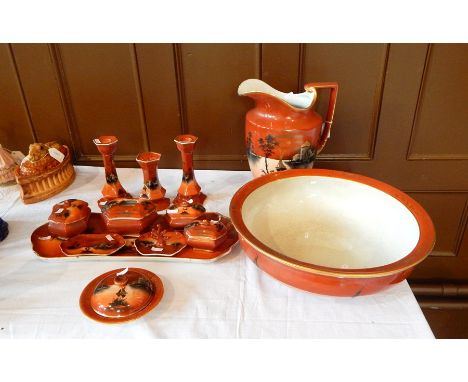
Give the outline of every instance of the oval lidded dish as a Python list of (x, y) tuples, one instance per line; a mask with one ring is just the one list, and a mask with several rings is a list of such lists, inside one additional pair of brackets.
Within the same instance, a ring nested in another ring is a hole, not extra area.
[(48, 220), (48, 229), (51, 234), (64, 238), (68, 238), (79, 234), (86, 230), (91, 211), (87, 202), (76, 199), (68, 199), (54, 205)]
[(259, 268), (278, 280), (300, 289), (321, 294), (339, 296), (355, 296), (375, 293), (408, 277), (414, 267), (428, 256), (435, 243), (435, 230), (429, 215), (420, 205), (405, 193), (383, 182), (360, 175), (338, 171), (317, 169), (298, 169), (271, 173), (247, 183), (237, 191), (230, 203), (230, 213), (233, 225), (239, 233), (241, 246)]

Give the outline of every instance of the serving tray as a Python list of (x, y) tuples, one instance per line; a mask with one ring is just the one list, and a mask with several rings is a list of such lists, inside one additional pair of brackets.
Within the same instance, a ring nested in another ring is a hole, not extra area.
[[(228, 238), (214, 251), (208, 251), (200, 249), (196, 249), (188, 245), (181, 251), (175, 255), (170, 257), (164, 256), (156, 256), (140, 255), (137, 251), (134, 245), (134, 240), (139, 236), (124, 236), (126, 243), (124, 247), (112, 255), (100, 256), (85, 256), (81, 255), (73, 256), (65, 256), (60, 249), (60, 244), (65, 240), (52, 236), (49, 232), (47, 222), (34, 230), (31, 236), (31, 240), (33, 252), (42, 260), (47, 261), (113, 261), (117, 260), (126, 261), (148, 261), (171, 262), (195, 262), (206, 263), (213, 262), (230, 253), (231, 249), (238, 241), (238, 235), (233, 226), (229, 223)], [(101, 213), (92, 213), (89, 219), (87, 230), (83, 233), (108, 233), (104, 220)], [(163, 215), (159, 215), (154, 224), (167, 224)], [(224, 217), (229, 221), (228, 217)]]

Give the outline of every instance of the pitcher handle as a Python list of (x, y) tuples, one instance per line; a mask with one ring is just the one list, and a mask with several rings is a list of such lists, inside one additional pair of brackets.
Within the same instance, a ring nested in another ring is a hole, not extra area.
[(330, 88), (330, 95), (327, 113), (325, 120), (325, 127), (322, 132), (319, 141), (317, 148), (317, 154), (322, 151), (327, 141), (330, 136), (331, 126), (332, 126), (335, 107), (338, 90), (338, 84), (335, 82), (318, 82), (314, 83), (309, 83), (304, 86), (305, 90), (309, 91), (313, 88), (323, 89)]

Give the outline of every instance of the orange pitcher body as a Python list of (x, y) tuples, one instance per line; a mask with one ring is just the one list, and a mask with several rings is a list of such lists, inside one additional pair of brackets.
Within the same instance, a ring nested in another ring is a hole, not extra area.
[[(272, 172), (298, 168), (312, 168), (316, 156), (324, 147), (330, 134), (338, 88), (337, 83), (314, 83), (306, 84), (304, 93), (297, 94), (280, 92), (262, 81), (255, 79), (249, 79), (240, 84), (237, 94), (247, 96), (255, 100), (256, 106), (247, 112), (245, 120), (245, 138), (247, 155), (250, 168), (254, 177), (257, 177)], [(331, 88), (330, 97), (327, 115), (324, 123), (321, 116), (313, 109), (317, 96), (316, 88)]]

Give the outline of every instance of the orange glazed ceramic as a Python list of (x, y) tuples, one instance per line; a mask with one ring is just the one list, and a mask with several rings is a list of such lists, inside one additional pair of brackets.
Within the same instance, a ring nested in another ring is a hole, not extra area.
[(145, 199), (127, 198), (118, 198), (109, 200), (103, 199), (98, 204), (102, 212), (103, 217), (109, 232), (125, 235), (138, 235), (152, 224), (158, 217), (156, 206), (150, 201)]
[(77, 235), (86, 230), (89, 218), (91, 214), (91, 210), (88, 206), (88, 203), (84, 201), (76, 199), (69, 199), (54, 205), (51, 213), (49, 217), (48, 227), (49, 231), (52, 235), (56, 235), (63, 238), (71, 237)]
[(171, 205), (166, 211), (166, 220), (171, 227), (180, 229), (182, 228), (196, 219), (201, 215), (205, 213), (205, 208), (200, 204), (190, 204), (186, 202), (182, 202), (179, 206), (175, 205)]
[(118, 139), (114, 136), (101, 136), (93, 140), (103, 159), (105, 171), (106, 182), (102, 189), (102, 195), (108, 198), (127, 197), (131, 197), (131, 195), (127, 193), (119, 181), (113, 157), (117, 147)]
[(192, 247), (201, 249), (214, 251), (220, 244), (226, 240), (227, 236), (227, 230), (223, 223), (217, 220), (213, 221), (209, 219), (205, 219), (201, 220), (197, 220), (190, 223), (184, 227), (184, 234), (187, 239), (187, 243)]
[(158, 169), (158, 164), (161, 157), (161, 154), (154, 152), (144, 152), (139, 154), (136, 158), (136, 160), (142, 169), (144, 177), (144, 182), (140, 197), (152, 200), (156, 200), (164, 198), (166, 191), (161, 185), (159, 180), (157, 171)]
[(124, 238), (117, 234), (79, 234), (61, 243), (60, 248), (63, 254), (67, 256), (77, 256), (81, 255), (100, 256), (105, 256), (113, 254), (125, 246), (126, 243)]
[(101, 323), (112, 324), (118, 324), (134, 320), (139, 318), (146, 314), (159, 304), (164, 293), (164, 288), (161, 279), (153, 273), (147, 270), (139, 268), (127, 268), (108, 272), (92, 280), (85, 288), (80, 297), (80, 307), (82, 312), (89, 318)]
[(239, 234), (241, 246), (258, 267), (281, 282), (306, 291), (333, 296), (355, 296), (375, 293), (408, 277), (414, 267), (428, 256), (435, 244), (435, 230), (430, 217), (420, 205), (405, 193), (385, 183), (360, 175), (338, 171), (311, 169), (304, 169), (271, 173), (249, 182), (237, 191), (230, 203), (230, 213), (233, 224)]
[[(249, 165), (254, 177), (260, 176), (271, 172), (302, 168), (311, 168), (316, 156), (324, 147), (330, 135), (338, 89), (338, 84), (334, 82), (310, 83), (305, 85), (305, 92), (299, 94), (283, 93), (273, 88), (262, 81), (255, 79), (248, 79), (240, 84), (237, 94), (253, 98), (256, 104), (254, 108), (247, 112), (245, 120), (245, 136), (246, 148)], [(313, 108), (317, 98), (317, 89), (330, 89), (330, 96), (325, 123), (322, 118)]]
[(136, 250), (142, 255), (174, 256), (186, 247), (187, 241), (185, 237), (181, 232), (164, 229), (159, 223), (158, 225), (149, 232), (139, 236), (134, 243)]
[(185, 202), (192, 204), (203, 204), (207, 196), (201, 192), (201, 188), (196, 180), (193, 165), (193, 153), (198, 136), (187, 134), (177, 136), (174, 140), (178, 149), (181, 153), (182, 161), (183, 175), (181, 184), (178, 190), (178, 194), (172, 203), (180, 205)]

